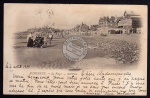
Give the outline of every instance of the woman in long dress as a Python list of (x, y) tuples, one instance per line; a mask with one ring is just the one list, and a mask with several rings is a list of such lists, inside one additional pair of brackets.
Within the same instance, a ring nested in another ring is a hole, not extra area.
[(27, 44), (29, 39), (31, 37), (32, 38), (33, 37), (32, 32), (31, 33), (27, 35)]
[(29, 37), (27, 45), (27, 47), (33, 47), (33, 39), (30, 37)]

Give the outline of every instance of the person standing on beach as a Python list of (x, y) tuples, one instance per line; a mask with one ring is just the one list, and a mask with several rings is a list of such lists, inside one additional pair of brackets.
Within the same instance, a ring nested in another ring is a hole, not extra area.
[(53, 35), (51, 34), (48, 35), (49, 39), (49, 40), (50, 45), (53, 38)]
[(30, 38), (34, 37), (32, 35), (32, 31), (31, 33), (27, 35), (27, 44), (29, 39)]
[(33, 47), (33, 38), (32, 31), (31, 33), (27, 35), (27, 47)]
[(27, 45), (27, 47), (33, 47), (33, 41), (32, 37), (29, 37)]

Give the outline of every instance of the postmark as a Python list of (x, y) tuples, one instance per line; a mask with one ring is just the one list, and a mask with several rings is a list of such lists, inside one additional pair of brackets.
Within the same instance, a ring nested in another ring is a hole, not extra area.
[(81, 60), (86, 56), (87, 52), (87, 43), (83, 40), (85, 39), (81, 39), (83, 38), (76, 36), (72, 36), (74, 37), (70, 37), (64, 42), (63, 47), (63, 53), (66, 58), (71, 61), (80, 61)]

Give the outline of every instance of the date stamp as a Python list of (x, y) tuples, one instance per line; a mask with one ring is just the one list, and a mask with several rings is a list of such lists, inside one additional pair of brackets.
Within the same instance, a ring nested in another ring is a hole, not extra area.
[(87, 44), (84, 39), (81, 39), (83, 38), (76, 36), (72, 36), (74, 37), (70, 37), (64, 42), (63, 47), (63, 53), (66, 58), (71, 61), (80, 61), (81, 60), (86, 56), (87, 52)]

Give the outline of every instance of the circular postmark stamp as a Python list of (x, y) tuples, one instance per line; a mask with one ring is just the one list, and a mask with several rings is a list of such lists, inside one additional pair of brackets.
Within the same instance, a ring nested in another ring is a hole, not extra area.
[(87, 44), (82, 38), (77, 36), (72, 36), (74, 37), (70, 37), (64, 42), (63, 47), (63, 53), (66, 58), (71, 61), (80, 61), (81, 60), (86, 56), (87, 52)]

